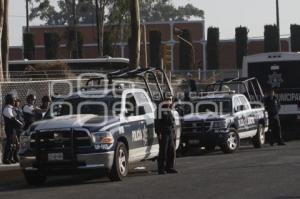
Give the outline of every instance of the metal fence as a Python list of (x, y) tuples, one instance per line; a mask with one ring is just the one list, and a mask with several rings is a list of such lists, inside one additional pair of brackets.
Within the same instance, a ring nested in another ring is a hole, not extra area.
[[(88, 71), (72, 71), (72, 74), (64, 75), (64, 71), (51, 71), (51, 73), (48, 71), (44, 71), (39, 73), (31, 74), (24, 75), (24, 72), (13, 72), (10, 76), (10, 81), (0, 82), (0, 91), (1, 95), (0, 100), (0, 108), (2, 114), (2, 109), (5, 96), (9, 93), (13, 93), (20, 99), (23, 104), (26, 102), (26, 96), (29, 94), (35, 94), (37, 98), (37, 104), (41, 104), (41, 98), (46, 95), (52, 96), (55, 94), (63, 95), (67, 95), (75, 89), (73, 88), (77, 88), (84, 82), (79, 82), (77, 78), (80, 75), (84, 73), (87, 79), (89, 75), (92, 76), (102, 71), (90, 70)], [(190, 70), (188, 71), (171, 71), (167, 73), (173, 86), (174, 92), (183, 92), (186, 84), (185, 84), (188, 74), (191, 74), (196, 81), (199, 88), (203, 87), (208, 84), (224, 78), (232, 78), (239, 77), (241, 71), (235, 70), (224, 70), (204, 71), (196, 70), (192, 71)], [(1, 127), (3, 127), (2, 122), (1, 123)], [(138, 84), (137, 82), (134, 83)]]

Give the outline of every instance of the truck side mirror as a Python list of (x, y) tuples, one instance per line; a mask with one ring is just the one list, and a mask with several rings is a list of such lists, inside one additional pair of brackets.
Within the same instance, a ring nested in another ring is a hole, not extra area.
[(144, 106), (138, 106), (138, 115), (142, 115), (146, 114), (146, 112)]
[(237, 106), (234, 110), (235, 112), (239, 112), (245, 110), (245, 109), (244, 105), (241, 105)]

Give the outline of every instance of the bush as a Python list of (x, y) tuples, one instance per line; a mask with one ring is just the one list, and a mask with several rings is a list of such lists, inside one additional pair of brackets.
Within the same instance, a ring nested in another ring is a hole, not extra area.
[[(84, 57), (83, 56), (83, 44), (84, 40), (82, 32), (78, 31), (77, 30), (75, 34), (75, 32), (74, 28), (68, 28), (66, 36), (67, 40), (67, 48), (69, 53), (69, 57), (75, 59)], [(77, 38), (77, 43), (76, 41)]]
[(208, 28), (207, 41), (207, 49), (206, 47), (207, 53), (207, 65), (208, 69), (212, 70), (220, 68), (219, 67), (219, 28), (214, 27), (210, 27)]
[(23, 33), (23, 49), (24, 47), (23, 53), (24, 59), (33, 60), (35, 57), (35, 50), (34, 37), (32, 33)]
[(150, 48), (150, 66), (154, 68), (158, 68), (157, 67), (161, 68), (162, 49), (161, 44), (161, 32), (159, 31), (151, 31), (149, 32)]
[(300, 25), (294, 24), (290, 26), (291, 32), (291, 48), (292, 52), (300, 52)]
[(112, 41), (112, 36), (110, 32), (104, 32), (103, 45), (103, 55), (106, 56), (113, 56)]
[(264, 39), (264, 51), (267, 52), (278, 52), (279, 50), (279, 40), (280, 40), (279, 36), (279, 32), (277, 26), (278, 25), (267, 25), (265, 26)]
[(45, 34), (44, 32), (44, 37), (45, 51), (45, 55), (46, 59), (56, 59), (58, 58), (58, 54), (60, 42), (60, 37), (57, 33), (53, 32), (46, 32)]
[(235, 29), (235, 33), (236, 49), (236, 64), (238, 69), (241, 69), (243, 64), (243, 57), (247, 55), (248, 47), (248, 31), (247, 27), (239, 27)]

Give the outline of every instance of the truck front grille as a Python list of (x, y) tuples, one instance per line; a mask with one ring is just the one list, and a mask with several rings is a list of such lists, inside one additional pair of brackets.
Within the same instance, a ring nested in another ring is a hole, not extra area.
[(183, 122), (182, 127), (182, 132), (185, 133), (200, 133), (208, 131), (211, 127), (211, 122), (199, 121), (195, 121), (191, 122)]
[(88, 131), (84, 130), (79, 130), (72, 129), (68, 130), (53, 130), (49, 131), (37, 132), (31, 135), (30, 146), (30, 148), (34, 149), (38, 146), (40, 150), (60, 150), (69, 149), (73, 146), (75, 150), (82, 148), (92, 147), (91, 146), (91, 139), (89, 134)]

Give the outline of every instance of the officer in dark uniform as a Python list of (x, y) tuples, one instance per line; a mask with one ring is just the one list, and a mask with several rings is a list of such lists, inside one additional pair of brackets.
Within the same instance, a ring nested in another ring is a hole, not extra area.
[(6, 140), (5, 148), (3, 158), (3, 164), (7, 164), (16, 163), (17, 160), (14, 160), (14, 153), (16, 153), (17, 147), (16, 148), (17, 142), (16, 143), (17, 138), (17, 134), (16, 130), (23, 127), (23, 123), (16, 118), (16, 114), (14, 110), (15, 97), (11, 94), (7, 94), (5, 98), (5, 107), (4, 105), (2, 116), (3, 114), (5, 128)]
[(277, 142), (278, 145), (285, 145), (285, 144), (282, 139), (281, 131), (280, 118), (279, 119), (280, 104), (276, 96), (275, 97), (275, 93), (274, 89), (270, 89), (267, 94), (269, 94), (265, 97), (264, 101), (266, 110), (268, 112), (269, 122), (269, 128), (271, 132), (270, 135), (270, 145), (273, 146), (274, 142)]
[(159, 124), (160, 126), (158, 134), (159, 144), (158, 170), (159, 175), (160, 174), (171, 173), (177, 173), (177, 172), (174, 168), (176, 152), (175, 142), (175, 138), (174, 123), (175, 123), (174, 118), (171, 111), (172, 111), (172, 97), (169, 95), (165, 96), (165, 100), (163, 103), (162, 109), (160, 114), (162, 118), (159, 118)]
[(36, 120), (41, 120), (49, 108), (52, 101), (51, 97), (47, 95), (45, 95), (44, 97), (43, 95), (41, 102), (42, 100), (42, 103), (40, 107), (39, 106), (40, 110), (40, 112), (39, 110), (37, 114), (36, 112)]
[(24, 121), (25, 123), (24, 130), (26, 130), (32, 123), (36, 121), (37, 117), (37, 114), (41, 112), (41, 110), (37, 107), (35, 105), (36, 99), (35, 95), (31, 94), (29, 94), (26, 99), (26, 104), (23, 108)]
[(18, 128), (16, 128), (16, 141), (15, 139), (16, 146), (16, 150), (14, 150), (13, 157), (13, 158), (15, 162), (19, 162), (18, 154), (20, 141), (20, 136), (23, 131), (24, 119), (23, 112), (21, 106), (21, 100), (16, 98), (14, 106), (14, 110), (16, 114), (16, 116), (15, 116), (18, 121), (22, 122), (23, 125), (22, 126), (18, 126)]
[(186, 101), (190, 101), (190, 95), (193, 93), (197, 92), (197, 89), (196, 82), (193, 78), (192, 74), (190, 73), (188, 73), (187, 76), (187, 86), (184, 94), (185, 96), (184, 100)]

